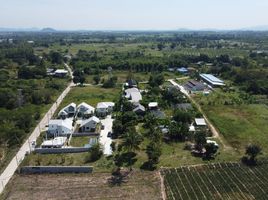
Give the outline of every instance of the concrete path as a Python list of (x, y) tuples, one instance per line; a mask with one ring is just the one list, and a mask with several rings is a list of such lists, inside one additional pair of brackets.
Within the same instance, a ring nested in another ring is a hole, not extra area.
[(218, 138), (222, 144), (224, 149), (232, 148), (226, 144), (220, 136), (220, 134), (219, 132), (209, 120), (203, 111), (201, 107), (191, 96), (184, 88), (182, 85), (180, 85), (173, 80), (171, 79), (167, 80), (173, 85), (179, 88), (182, 93), (196, 106), (199, 111), (203, 116), (203, 117), (208, 125), (209, 128), (212, 133), (212, 134), (214, 138)]
[[(10, 162), (6, 168), (2, 173), (0, 176), (0, 193), (3, 191), (6, 185), (9, 181), (13, 175), (19, 165), (23, 160), (26, 154), (31, 152), (31, 143), (32, 141), (36, 141), (40, 134), (42, 130), (46, 128), (46, 126), (56, 110), (62, 101), (69, 92), (72, 86), (74, 86), (73, 82), (71, 82), (61, 94), (56, 101), (51, 107), (38, 124), (35, 128), (31, 134), (21, 147), (17, 153)], [(71, 76), (72, 78), (72, 71), (70, 67), (66, 64), (65, 65)]]
[(105, 127), (104, 130), (101, 130), (100, 137), (100, 143), (103, 147), (103, 151), (104, 155), (111, 155), (112, 153), (111, 147), (110, 146), (112, 142), (112, 139), (109, 137), (107, 137), (108, 133), (108, 132), (112, 132), (113, 118), (112, 120), (111, 115), (108, 115), (106, 118), (101, 120), (102, 125), (106, 126)]

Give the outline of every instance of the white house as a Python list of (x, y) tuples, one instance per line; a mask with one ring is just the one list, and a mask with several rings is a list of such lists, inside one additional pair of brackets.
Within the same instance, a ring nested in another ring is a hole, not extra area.
[(101, 102), (97, 104), (96, 111), (97, 116), (104, 117), (111, 113), (115, 104), (112, 102)]
[(74, 116), (76, 112), (76, 104), (74, 103), (72, 103), (68, 105), (62, 109), (60, 111), (58, 114), (58, 116), (63, 118), (64, 119), (67, 117)]
[(132, 103), (137, 103), (142, 100), (142, 96), (138, 88), (133, 87), (133, 88), (126, 89), (125, 92), (125, 98), (130, 99), (128, 100)]
[(97, 126), (100, 122), (99, 118), (98, 118), (94, 116), (90, 118), (82, 121), (82, 122), (79, 129), (80, 132), (95, 132)]
[(47, 133), (51, 135), (54, 135), (55, 138), (55, 136), (71, 134), (73, 131), (72, 120), (68, 119), (63, 119), (65, 120), (59, 119), (55, 119), (57, 120), (51, 120), (49, 121)]
[(77, 110), (78, 116), (87, 117), (89, 117), (93, 115), (95, 111), (95, 108), (88, 104), (84, 102), (82, 102), (82, 103), (78, 105)]

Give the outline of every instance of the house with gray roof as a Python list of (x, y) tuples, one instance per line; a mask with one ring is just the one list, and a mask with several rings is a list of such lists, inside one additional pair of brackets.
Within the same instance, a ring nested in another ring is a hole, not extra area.
[(72, 120), (68, 119), (61, 120), (63, 119), (59, 119), (51, 120), (49, 121), (47, 133), (50, 135), (55, 136), (53, 137), (60, 136), (64, 136), (72, 133), (73, 131)]
[(79, 117), (83, 117), (87, 118), (93, 116), (94, 112), (95, 112), (95, 108), (92, 106), (84, 102), (83, 102), (77, 106), (77, 114)]
[(101, 102), (97, 104), (96, 108), (95, 112), (96, 110), (96, 115), (100, 117), (104, 117), (111, 113), (112, 112), (115, 105), (115, 103), (111, 102)]
[(71, 117), (75, 115), (76, 111), (76, 105), (75, 103), (71, 103), (65, 107), (63, 109), (62, 108), (58, 114), (58, 116), (64, 119), (68, 117)]
[(143, 105), (139, 104), (138, 103), (134, 109), (133, 108), (133, 112), (134, 112), (138, 115), (144, 115), (145, 113), (145, 107)]
[(138, 90), (140, 89), (133, 87), (135, 88), (130, 88), (125, 90), (125, 98), (126, 98), (132, 103), (137, 103), (142, 100), (142, 96), (140, 91)]
[(100, 119), (95, 116), (91, 117), (89, 119), (83, 120), (79, 128), (79, 131), (82, 132), (95, 132), (97, 125), (100, 124)]

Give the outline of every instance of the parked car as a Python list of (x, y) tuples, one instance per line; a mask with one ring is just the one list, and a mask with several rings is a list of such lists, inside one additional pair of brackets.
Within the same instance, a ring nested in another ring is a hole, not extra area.
[(105, 126), (103, 124), (101, 127), (101, 130), (104, 130), (105, 128)]
[(112, 137), (112, 132), (108, 132), (107, 137)]

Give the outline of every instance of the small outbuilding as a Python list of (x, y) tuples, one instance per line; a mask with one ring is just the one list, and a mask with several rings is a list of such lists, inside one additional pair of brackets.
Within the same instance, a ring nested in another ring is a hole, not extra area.
[(187, 68), (183, 67), (179, 67), (181, 68), (177, 68), (177, 71), (182, 74), (188, 74), (188, 72), (189, 72)]
[(156, 109), (158, 109), (158, 102), (151, 102), (148, 104), (148, 108), (151, 110)]
[(41, 144), (41, 148), (60, 148), (64, 146), (67, 140), (67, 137), (55, 137), (54, 139), (50, 140), (46, 140)]
[(206, 126), (207, 125), (204, 118), (195, 118), (195, 125), (198, 126)]

